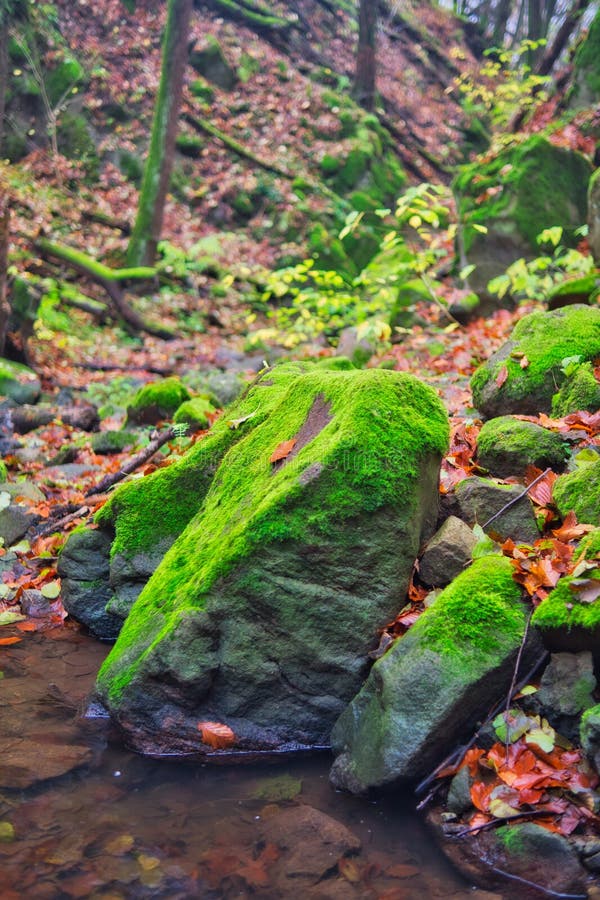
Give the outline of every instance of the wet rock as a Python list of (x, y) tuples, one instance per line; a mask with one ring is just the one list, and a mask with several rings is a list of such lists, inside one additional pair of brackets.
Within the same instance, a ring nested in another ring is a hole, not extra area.
[(594, 705), (593, 692), (596, 686), (592, 653), (588, 651), (579, 653), (560, 653), (552, 654), (550, 662), (543, 674), (538, 692), (531, 697), (534, 704), (560, 733), (572, 740), (577, 738), (579, 719), (582, 712)]
[(23, 405), (11, 411), (10, 416), (11, 423), (15, 432), (19, 434), (26, 434), (40, 427), (45, 426), (54, 420), (56, 413), (56, 409), (47, 405), (41, 404), (37, 405)]
[(123, 620), (106, 609), (114, 595), (109, 582), (109, 572), (111, 536), (103, 530), (89, 530), (75, 531), (70, 537), (59, 558), (57, 570), (62, 580), (62, 601), (67, 612), (88, 627), (93, 634), (102, 639), (115, 640)]
[(469, 773), (468, 767), (465, 766), (456, 773), (451, 782), (446, 801), (446, 807), (449, 811), (460, 815), (473, 807), (470, 790), (472, 780)]
[(282, 854), (271, 871), (275, 883), (281, 887), (285, 886), (301, 892), (304, 887), (319, 882), (335, 869), (339, 859), (360, 852), (361, 844), (359, 838), (340, 822), (313, 807), (303, 805), (286, 810), (268, 819), (261, 829), (263, 839), (276, 845)]
[(438, 587), (445, 587), (472, 562), (471, 552), (477, 541), (472, 530), (460, 519), (451, 515), (427, 544), (419, 565), (419, 575), (425, 584)]
[(559, 434), (542, 427), (532, 422), (524, 421), (511, 416), (503, 416), (486, 421), (479, 432), (477, 447), (479, 464), (493, 475), (499, 478), (522, 475), (530, 464), (542, 470), (548, 467), (560, 472), (565, 466), (568, 451), (565, 443)]
[(97, 407), (90, 403), (78, 404), (80, 405), (64, 406), (57, 411), (57, 416), (64, 424), (83, 431), (89, 432), (98, 431), (100, 424), (100, 419)]
[(539, 538), (540, 534), (536, 521), (531, 501), (526, 494), (502, 512), (490, 522), (509, 502), (515, 500), (523, 491), (523, 486), (517, 485), (499, 484), (492, 480), (475, 476), (462, 480), (456, 487), (455, 494), (460, 516), (471, 526), (477, 524), (481, 525), (486, 533), (503, 541), (510, 537), (516, 542), (532, 543)]
[(25, 589), (20, 596), (20, 603), (22, 611), (24, 614), (33, 618), (44, 618), (52, 614), (52, 601), (45, 597), (41, 591), (33, 589)]
[[(538, 311), (523, 317), (516, 325), (509, 340), (474, 372), (471, 381), (474, 404), (481, 414), (487, 418), (511, 414), (537, 414), (551, 412), (552, 398), (566, 377), (563, 368), (564, 357), (579, 356), (581, 362), (592, 361), (600, 354), (600, 307), (572, 305), (550, 312)], [(528, 360), (528, 365), (522, 368), (523, 359)]]
[(29, 528), (36, 520), (36, 516), (28, 511), (25, 507), (13, 503), (0, 510), (0, 536), (4, 542), (4, 546), (8, 547), (15, 543), (26, 534)]
[(2, 751), (2, 765), (0, 769), (0, 788), (26, 789), (44, 781), (62, 776), (81, 766), (91, 764), (93, 757), (92, 750), (86, 746), (73, 743), (57, 743), (53, 741), (14, 737), (6, 741)]
[(589, 709), (583, 714), (580, 731), (581, 744), (587, 756), (593, 763), (597, 771), (600, 772), (600, 704)]
[[(421, 541), (430, 535), (437, 512), (437, 487), (441, 447), (446, 446), (447, 414), (433, 391), (412, 377), (382, 370), (330, 370), (317, 365), (290, 363), (271, 369), (181, 462), (116, 491), (97, 521), (116, 530), (110, 579), (116, 586), (116, 560), (126, 563), (168, 539), (167, 528), (181, 531), (132, 607), (98, 682), (99, 696), (138, 749), (169, 746), (169, 752), (208, 752), (196, 724), (203, 720), (224, 722), (234, 731), (236, 746), (245, 751), (327, 745), (332, 724), (361, 683), (378, 627), (397, 611)], [(124, 689), (112, 690), (116, 678)]]
[[(330, 773), (333, 785), (360, 794), (370, 788), (419, 778), (429, 773), (508, 689), (525, 629), (527, 613), (520, 599), (520, 590), (513, 580), (511, 563), (505, 557), (491, 556), (476, 561), (447, 587), (409, 630), (373, 667), (363, 687), (335, 724), (332, 734), (332, 745), (337, 757)], [(539, 642), (533, 635), (526, 644), (524, 656), (531, 660), (539, 651)]]
[(41, 383), (37, 375), (25, 365), (4, 359), (0, 359), (0, 395), (8, 398), (19, 404), (34, 404), (38, 399), (41, 392)]

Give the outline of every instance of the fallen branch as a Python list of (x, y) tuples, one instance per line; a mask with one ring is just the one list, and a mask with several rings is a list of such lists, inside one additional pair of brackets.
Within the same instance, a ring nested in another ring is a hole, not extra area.
[(35, 537), (42, 537), (55, 532), (63, 530), (64, 527), (76, 519), (88, 515), (91, 511), (89, 506), (80, 506), (75, 511), (56, 520), (48, 520), (43, 528), (40, 529), (35, 532)]
[(176, 433), (174, 427), (170, 427), (163, 432), (158, 434), (150, 443), (147, 447), (134, 456), (119, 470), (106, 476), (95, 486), (89, 489), (84, 495), (86, 498), (93, 497), (98, 494), (102, 494), (133, 472), (146, 462), (165, 444), (169, 441), (175, 438)]
[(229, 150), (246, 159), (268, 172), (284, 178), (288, 180), (292, 180), (296, 177), (295, 174), (280, 168), (275, 164), (263, 160), (257, 156), (249, 149), (217, 128), (208, 121), (198, 117), (189, 112), (184, 112), (184, 118), (193, 128), (199, 132), (203, 132), (220, 140)]
[(508, 509), (526, 496), (531, 488), (544, 478), (552, 469), (547, 468), (535, 479), (517, 496), (510, 500), (481, 526), (484, 531), (496, 518), (497, 518)]
[(123, 295), (122, 282), (131, 280), (142, 281), (156, 277), (156, 269), (149, 267), (134, 267), (118, 269), (112, 269), (82, 252), (70, 246), (57, 244), (45, 238), (38, 238), (36, 245), (44, 257), (54, 258), (66, 263), (77, 272), (91, 278), (106, 291), (119, 318), (136, 333), (145, 332), (161, 339), (168, 340), (174, 337), (172, 332), (158, 325), (146, 322), (127, 302)]
[(515, 690), (515, 686), (519, 668), (523, 652), (527, 640), (530, 624), (534, 610), (532, 606), (530, 610), (517, 656), (510, 687), (507, 696), (505, 710), (506, 738), (505, 746), (507, 762), (509, 753), (509, 733), (507, 720), (510, 707)]

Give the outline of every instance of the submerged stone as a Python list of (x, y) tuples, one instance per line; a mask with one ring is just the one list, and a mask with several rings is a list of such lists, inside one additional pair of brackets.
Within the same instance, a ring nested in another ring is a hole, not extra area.
[[(490, 556), (476, 561), (447, 587), (401, 639), (374, 665), (364, 686), (339, 718), (332, 732), (332, 746), (337, 755), (331, 773), (332, 784), (355, 793), (362, 793), (371, 788), (418, 778), (430, 772), (448, 752), (508, 689), (525, 630), (527, 614), (518, 585), (513, 581), (510, 560), (497, 556)], [(528, 659), (534, 651), (535, 638), (526, 644), (524, 655)]]
[[(234, 751), (327, 745), (332, 724), (361, 684), (377, 630), (396, 613), (404, 595), (420, 542), (430, 536), (436, 518), (439, 465), (448, 439), (447, 413), (433, 391), (411, 376), (389, 371), (333, 371), (307, 364), (286, 364), (265, 373), (237, 406), (225, 414), (208, 437), (193, 448), (182, 461), (116, 493), (100, 523), (117, 529), (112, 554), (124, 559), (156, 540), (174, 502), (186, 508), (170, 525), (181, 532), (131, 609), (117, 642), (98, 676), (97, 692), (135, 747), (151, 752), (216, 752), (203, 740), (198, 722), (222, 722), (234, 731)], [(153, 494), (153, 512), (143, 502)]]

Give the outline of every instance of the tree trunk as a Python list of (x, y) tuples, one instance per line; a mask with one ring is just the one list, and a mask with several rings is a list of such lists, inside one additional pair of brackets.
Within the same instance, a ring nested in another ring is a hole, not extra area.
[(503, 47), (508, 23), (512, 9), (512, 0), (500, 0), (494, 11), (494, 25), (492, 41), (494, 47)]
[(559, 29), (556, 34), (552, 43), (546, 47), (544, 54), (536, 67), (536, 74), (541, 75), (545, 75), (549, 74), (560, 55), (567, 45), (572, 34), (580, 20), (583, 13), (590, 4), (590, 0), (574, 0), (574, 1)]
[(8, 195), (4, 193), (0, 184), (0, 357), (4, 355), (5, 346), (10, 314), (10, 305), (8, 301), (8, 254), (10, 211)]
[(359, 9), (359, 34), (355, 78), (353, 92), (355, 98), (366, 110), (372, 110), (374, 106), (376, 82), (376, 39), (377, 17), (377, 3), (373, 0), (360, 0)]
[(4, 145), (6, 102), (6, 96), (8, 81), (9, 60), (8, 45), (8, 20), (6, 14), (0, 10), (0, 158), (4, 158)]
[(137, 216), (128, 248), (128, 261), (130, 265), (151, 265), (155, 258), (157, 244), (160, 238), (165, 204), (173, 162), (178, 118), (181, 101), (188, 52), (189, 28), (194, 0), (168, 0), (167, 20), (163, 42), (161, 80), (155, 106), (150, 145), (142, 183)]

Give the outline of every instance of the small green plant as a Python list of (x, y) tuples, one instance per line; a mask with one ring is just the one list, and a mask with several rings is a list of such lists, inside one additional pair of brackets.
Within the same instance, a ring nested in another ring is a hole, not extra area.
[[(563, 230), (559, 225), (543, 230), (537, 237), (537, 243), (542, 248), (546, 248), (547, 252), (527, 262), (523, 257), (517, 260), (509, 266), (505, 273), (491, 280), (488, 284), (488, 290), (500, 298), (509, 294), (516, 299), (530, 299), (545, 300), (552, 289), (567, 276), (586, 276), (594, 270), (594, 262), (591, 256), (583, 254), (579, 250), (566, 247), (562, 245)], [(587, 233), (587, 226), (583, 226), (575, 233), (584, 237)]]

